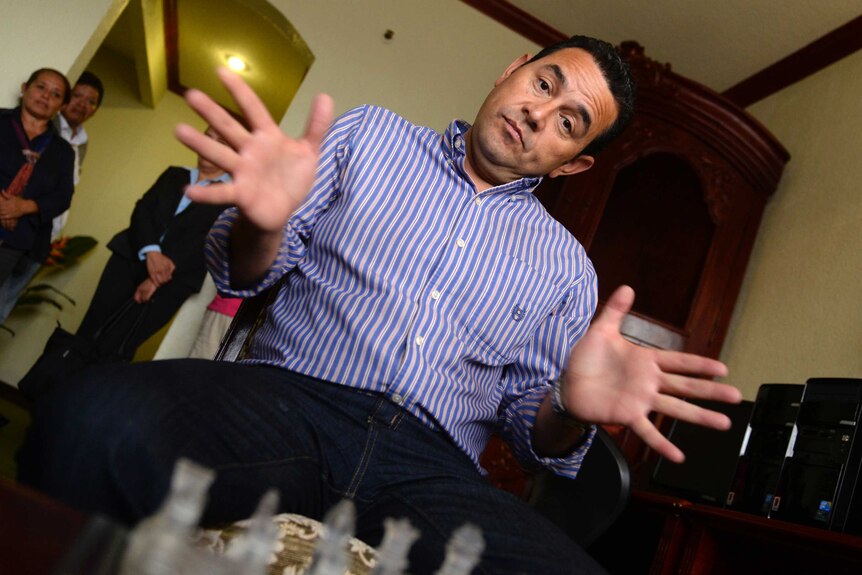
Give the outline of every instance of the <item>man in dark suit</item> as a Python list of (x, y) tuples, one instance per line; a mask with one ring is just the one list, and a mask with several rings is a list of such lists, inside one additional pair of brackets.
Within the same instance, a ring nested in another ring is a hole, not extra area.
[[(112, 254), (104, 270), (89, 308), (78, 331), (79, 335), (94, 337), (102, 330), (100, 345), (103, 351), (117, 354), (130, 361), (140, 344), (165, 325), (188, 297), (200, 289), (206, 273), (203, 250), (205, 237), (214, 221), (226, 206), (199, 204), (189, 201), (184, 192), (186, 186), (230, 181), (230, 175), (200, 156), (195, 169), (169, 167), (136, 204), (128, 229), (121, 231), (107, 244)], [(211, 127), (205, 133), (218, 142), (222, 139)]]

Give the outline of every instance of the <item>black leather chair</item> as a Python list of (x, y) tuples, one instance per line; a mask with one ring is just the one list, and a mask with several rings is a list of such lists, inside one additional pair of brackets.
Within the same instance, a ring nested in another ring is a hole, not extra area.
[(558, 526), (583, 548), (587, 548), (612, 525), (625, 508), (629, 499), (631, 480), (629, 467), (622, 453), (612, 438), (603, 428), (599, 427), (592, 445), (585, 457), (576, 479), (571, 479), (548, 472), (542, 472), (534, 477), (528, 498), (529, 503)]
[[(528, 502), (557, 525), (582, 547), (587, 548), (617, 519), (627, 504), (630, 491), (630, 471), (624, 456), (611, 437), (604, 429), (599, 428), (592, 446), (586, 456), (576, 479), (565, 478), (549, 472), (542, 472), (530, 478), (527, 498)], [(246, 356), (255, 331), (264, 319), (266, 310), (277, 292), (280, 285), (276, 285), (255, 297), (244, 300), (223, 339), (214, 360), (235, 361)]]

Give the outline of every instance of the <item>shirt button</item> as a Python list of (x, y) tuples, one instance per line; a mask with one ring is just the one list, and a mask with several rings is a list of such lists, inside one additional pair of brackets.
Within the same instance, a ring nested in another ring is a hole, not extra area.
[(415, 341), (416, 345), (420, 346), (424, 344), (425, 338), (422, 336), (417, 336), (415, 339)]
[(457, 247), (459, 248), (463, 248), (466, 246), (466, 242), (463, 238), (459, 238), (456, 242)]
[(393, 402), (400, 406), (404, 403), (404, 399), (401, 395), (397, 394), (394, 394), (391, 399)]
[(431, 293), (431, 298), (434, 300), (438, 300), (440, 296), (441, 295), (439, 291), (435, 290), (434, 289)]
[(482, 198), (478, 197), (474, 199), (474, 201), (476, 205), (481, 205), (482, 201)]

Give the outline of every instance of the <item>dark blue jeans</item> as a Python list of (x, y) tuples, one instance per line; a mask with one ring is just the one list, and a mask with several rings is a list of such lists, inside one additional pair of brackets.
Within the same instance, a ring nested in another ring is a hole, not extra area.
[(350, 497), (357, 505), (357, 537), (375, 546), (381, 541), (383, 520), (388, 517), (407, 517), (422, 533), (410, 554), (410, 573), (432, 573), (441, 565), (446, 542), (454, 529), (469, 521), (482, 527), (487, 547), (477, 573), (602, 573), (601, 569), (563, 533), (519, 499), (490, 485), (445, 434), (431, 429), (397, 405), (381, 397), (270, 367), (252, 367), (199, 359), (101, 366), (83, 373), (41, 400), (35, 408), (33, 424), (19, 458), (20, 479), (71, 505), (90, 512), (100, 512), (131, 524), (152, 513), (165, 497), (175, 461), (182, 455), (216, 470), (204, 523), (227, 522), (250, 516), (264, 490), (275, 485), (282, 495), (282, 509), (318, 519), (341, 498)]

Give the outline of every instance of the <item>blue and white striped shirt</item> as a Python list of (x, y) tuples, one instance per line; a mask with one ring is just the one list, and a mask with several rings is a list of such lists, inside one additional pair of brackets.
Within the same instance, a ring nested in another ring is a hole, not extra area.
[(563, 475), (575, 475), (593, 435), (569, 458), (540, 458), (532, 451), (530, 433), (540, 404), (564, 365), (569, 352), (588, 327), (596, 302), (596, 274), (580, 243), (548, 214), (531, 192), (541, 179), (527, 178), (477, 193), (464, 169), (464, 135), (469, 125), (455, 120), (443, 135), (414, 125), (386, 109), (363, 106), (345, 113), (333, 124), (323, 144), (316, 180), (306, 201), (288, 221), (277, 258), (260, 284), (247, 290), (230, 290), (228, 256), (230, 231), (237, 211), (228, 209), (213, 226), (207, 245), (207, 259), (220, 293), (248, 298), (288, 274), (252, 345), (250, 363), (280, 366), (317, 378), (383, 394), (434, 428), (444, 430), (477, 465), (490, 434), (496, 430), (508, 441), (522, 464), (548, 467)]

